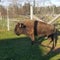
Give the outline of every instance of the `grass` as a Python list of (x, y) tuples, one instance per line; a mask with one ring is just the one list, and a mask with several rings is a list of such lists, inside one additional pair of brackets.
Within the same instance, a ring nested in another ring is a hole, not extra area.
[[(9, 31), (10, 32), (6, 31), (7, 25), (6, 27), (6, 22), (7, 24), (6, 20), (1, 20), (0, 23), (0, 60), (60, 60), (60, 44), (57, 44), (57, 45), (56, 49), (52, 51), (53, 50), (49, 50), (51, 49), (45, 46), (38, 44), (31, 45), (31, 39), (28, 37), (24, 35), (18, 36), (17, 37), (14, 33), (14, 31)], [(39, 39), (44, 41), (43, 42), (44, 45), (47, 44), (45, 45), (49, 46), (47, 45), (49, 41), (42, 38)], [(10, 30), (14, 29), (13, 26), (14, 22), (10, 22), (10, 23), (12, 27), (9, 27), (12, 29)], [(60, 37), (59, 35), (58, 43), (60, 43)], [(60, 19), (58, 19), (57, 22), (58, 24), (60, 21)], [(59, 25), (58, 28), (60, 27)], [(38, 41), (37, 39), (36, 41)], [(2, 28), (2, 26), (3, 26), (3, 27)], [(59, 32), (59, 34), (60, 34), (60, 33)]]
[[(38, 60), (41, 59), (39, 58), (41, 56), (41, 51), (39, 51), (38, 46), (35, 46), (36, 45), (32, 46), (30, 43), (31, 41), (30, 38), (24, 37), (23, 39), (22, 37), (19, 38), (19, 37), (16, 36), (13, 36), (13, 33), (11, 34), (11, 32), (8, 33), (4, 32), (6, 33), (5, 35), (3, 34), (5, 37), (2, 38), (2, 36), (1, 36), (1, 39), (0, 39), (0, 60), (11, 60), (12, 58), (13, 60), (29, 60), (30, 59), (30, 60), (37, 60), (38, 59)], [(38, 54), (39, 52), (40, 54)], [(7, 36), (6, 36), (7, 33)], [(2, 33), (1, 34), (2, 35)], [(12, 36), (13, 36), (13, 37)], [(36, 55), (37, 54), (37, 55)]]
[[(47, 47), (43, 47), (43, 46), (37, 44), (36, 46), (36, 44), (32, 45), (31, 44), (31, 39), (28, 37), (27, 37), (24, 35), (19, 36), (19, 37), (15, 35), (13, 31), (8, 31), (10, 32), (4, 31), (2, 32), (0, 32), (0, 60), (56, 60), (60, 59), (60, 53), (59, 55), (60, 52), (55, 53), (54, 51), (50, 52), (52, 51), (49, 51)], [(44, 41), (45, 43), (47, 42), (45, 41)], [(58, 50), (57, 48), (56, 51)], [(60, 45), (59, 44), (59, 46), (60, 46)], [(60, 51), (60, 48), (59, 49)]]

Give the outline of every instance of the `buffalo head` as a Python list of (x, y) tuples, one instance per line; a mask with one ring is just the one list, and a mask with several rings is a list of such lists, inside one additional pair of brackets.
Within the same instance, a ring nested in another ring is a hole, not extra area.
[(16, 35), (24, 34), (24, 29), (25, 31), (26, 27), (23, 23), (17, 23), (15, 27), (15, 31), (14, 29)]

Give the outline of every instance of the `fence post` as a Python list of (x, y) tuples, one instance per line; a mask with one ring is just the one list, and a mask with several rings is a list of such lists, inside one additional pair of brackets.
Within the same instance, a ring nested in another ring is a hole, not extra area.
[(7, 7), (7, 28), (8, 32), (10, 29), (9, 25), (9, 21), (8, 10), (8, 5)]
[(33, 7), (34, 6), (30, 5), (30, 18), (32, 21), (33, 17)]

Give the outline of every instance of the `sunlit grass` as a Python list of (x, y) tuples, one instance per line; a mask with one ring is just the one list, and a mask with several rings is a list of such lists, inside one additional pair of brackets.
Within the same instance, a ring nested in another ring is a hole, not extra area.
[(25, 37), (27, 36), (23, 34), (19, 36), (18, 36), (13, 32), (15, 31), (0, 31), (0, 39), (4, 39), (13, 38)]
[(60, 54), (56, 55), (56, 56), (51, 58), (50, 60), (60, 60)]

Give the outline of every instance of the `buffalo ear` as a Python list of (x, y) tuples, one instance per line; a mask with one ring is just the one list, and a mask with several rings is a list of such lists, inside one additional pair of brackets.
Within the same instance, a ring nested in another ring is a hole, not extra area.
[(22, 23), (20, 23), (20, 28), (26, 28), (26, 26)]

